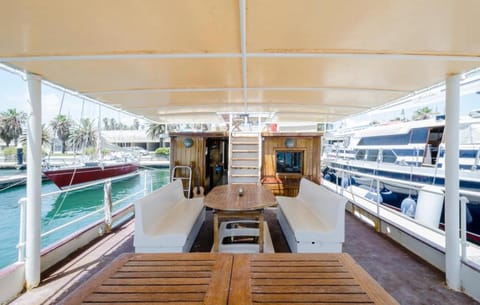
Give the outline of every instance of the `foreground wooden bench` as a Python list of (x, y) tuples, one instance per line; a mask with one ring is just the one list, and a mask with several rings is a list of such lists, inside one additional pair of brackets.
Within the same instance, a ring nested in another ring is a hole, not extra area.
[(399, 304), (377, 283), (347, 254), (295, 254), (291, 253), (271, 254), (186, 253), (176, 254), (164, 254), (127, 254), (120, 257), (64, 299), (61, 304), (107, 303), (112, 304), (138, 303), (175, 304), (194, 304), (237, 305), (262, 303), (279, 304), (324, 304), (328, 303), (367, 304)]

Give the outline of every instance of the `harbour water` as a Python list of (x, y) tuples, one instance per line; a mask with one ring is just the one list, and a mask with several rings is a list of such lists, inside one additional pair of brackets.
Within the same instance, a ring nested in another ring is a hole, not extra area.
[[(65, 223), (103, 207), (103, 183), (85, 189), (42, 197), (42, 232), (46, 232)], [(19, 219), (20, 215), (19, 200), (27, 195), (25, 186), (19, 186), (0, 191), (0, 269), (14, 263), (17, 259), (17, 251), (16, 246), (19, 239)], [(139, 175), (112, 183), (112, 203), (129, 195), (143, 190), (147, 180), (147, 188), (156, 189), (167, 183), (169, 179), (169, 169), (146, 169), (140, 171)], [(103, 213), (96, 214), (79, 222), (72, 226), (67, 227), (42, 239), (42, 248), (47, 246), (67, 236), (91, 223), (103, 218)], [(42, 195), (60, 190), (52, 183), (47, 181), (42, 183)], [(23, 172), (15, 170), (1, 170), (0, 175), (17, 175)], [(114, 212), (136, 199), (133, 198), (114, 207)], [(138, 197), (144, 196), (140, 193)]]

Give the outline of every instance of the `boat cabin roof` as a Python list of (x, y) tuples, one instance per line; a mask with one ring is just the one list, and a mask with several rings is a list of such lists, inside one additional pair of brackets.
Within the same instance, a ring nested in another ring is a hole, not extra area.
[(112, 106), (158, 122), (224, 122), (220, 113), (235, 112), (271, 113), (273, 122), (323, 122), (334, 121), (411, 95), (419, 90), (443, 82), (448, 75), (468, 72), (480, 65), (480, 2), (473, 0), (380, 1), (374, 0), (352, 1), (318, 0), (191, 0), (163, 1), (151, 0), (129, 1), (106, 0), (102, 1), (18, 0), (4, 2), (0, 15), (0, 61), (18, 69), (40, 75), (44, 79)]

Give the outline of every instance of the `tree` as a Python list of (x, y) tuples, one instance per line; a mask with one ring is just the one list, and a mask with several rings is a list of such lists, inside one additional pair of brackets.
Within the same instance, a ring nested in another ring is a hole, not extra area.
[(8, 147), (12, 140), (16, 146), (18, 143), (18, 139), (22, 134), (23, 130), (22, 127), (26, 120), (26, 114), (23, 112), (19, 112), (15, 109), (8, 109), (7, 111), (0, 113), (0, 138), (5, 142), (7, 147)]
[(158, 140), (161, 146), (163, 145), (163, 144), (162, 140), (166, 130), (165, 125), (166, 124), (162, 124), (150, 123), (147, 130), (147, 136), (154, 140)]
[(65, 153), (68, 139), (69, 139), (71, 132), (71, 128), (73, 124), (73, 122), (71, 119), (64, 115), (59, 115), (53, 119), (50, 123), (50, 125), (52, 128), (54, 135), (56, 135), (61, 142), (62, 144), (62, 153)]
[(109, 119), (105, 117), (103, 119), (104, 126), (104, 130), (110, 130), (109, 121)]
[(165, 131), (165, 126), (164, 124), (160, 124), (150, 123), (147, 130), (147, 136), (154, 140), (158, 140), (164, 135)]
[[(47, 126), (44, 124), (42, 124), (42, 129), (41, 142), (42, 146), (45, 145), (50, 144), (51, 142), (51, 136)], [(26, 133), (23, 133), (19, 138), (20, 143), (24, 145), (28, 144), (27, 143), (27, 137)]]
[(74, 126), (68, 141), (70, 145), (72, 145), (75, 151), (80, 150), (84, 150), (88, 147), (92, 147), (96, 146), (97, 140), (97, 135), (96, 130), (94, 127), (95, 120), (91, 120), (87, 118), (85, 119), (81, 119), (78, 125)]
[(139, 130), (140, 126), (139, 120), (138, 119), (134, 119), (133, 122), (133, 126), (132, 126), (134, 130)]
[(433, 112), (431, 108), (427, 107), (422, 107), (424, 108), (417, 109), (414, 114), (413, 117), (414, 120), (422, 120), (430, 118)]

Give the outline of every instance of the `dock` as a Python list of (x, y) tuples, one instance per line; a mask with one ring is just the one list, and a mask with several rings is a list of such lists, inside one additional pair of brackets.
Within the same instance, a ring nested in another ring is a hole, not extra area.
[(12, 187), (24, 185), (26, 184), (26, 174), (20, 174), (18, 175), (4, 176), (0, 176), (0, 190), (1, 190)]

